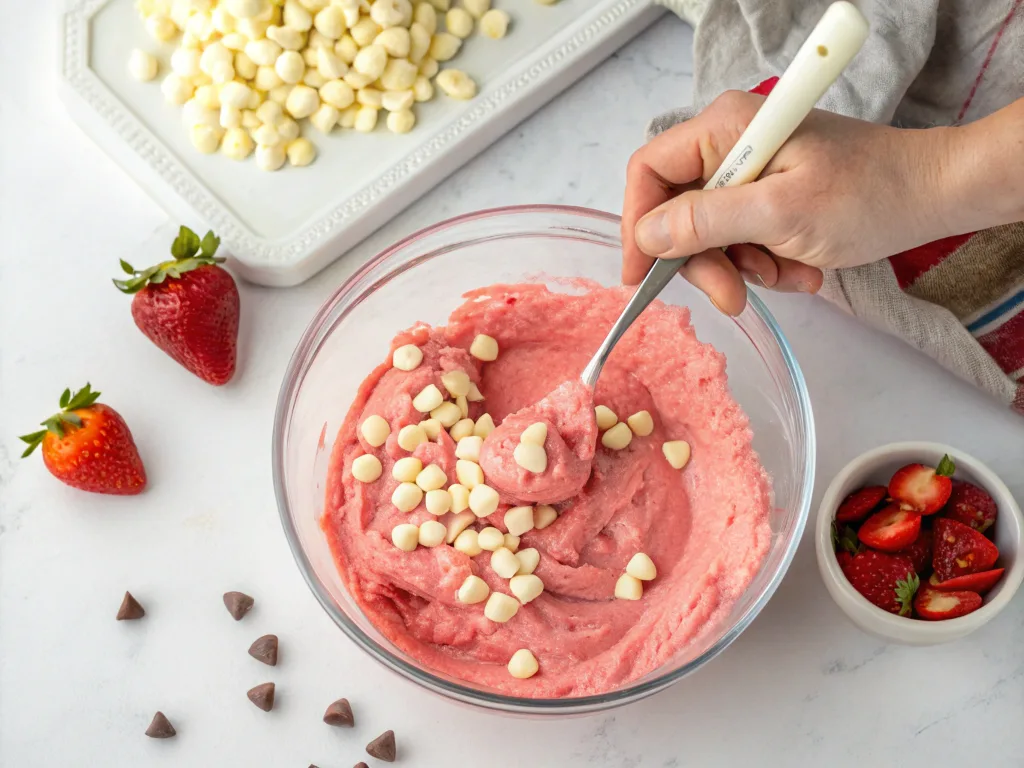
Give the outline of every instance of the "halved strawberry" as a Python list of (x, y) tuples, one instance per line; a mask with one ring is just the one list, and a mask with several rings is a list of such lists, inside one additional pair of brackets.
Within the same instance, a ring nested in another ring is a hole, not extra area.
[(985, 594), (997, 583), (1003, 574), (1005, 569), (999, 568), (991, 570), (952, 578), (946, 581), (937, 581), (932, 586), (936, 589), (942, 591), (956, 591), (965, 590)]
[(965, 524), (982, 533), (988, 530), (995, 522), (997, 515), (997, 507), (995, 501), (987, 492), (975, 485), (964, 481), (953, 481), (951, 495), (945, 506), (944, 515), (949, 518)]
[(908, 546), (895, 553), (909, 558), (913, 564), (916, 571), (920, 577), (929, 572), (931, 568), (933, 549), (933, 533), (931, 529), (922, 527), (916, 540)]
[(846, 497), (839, 507), (835, 518), (838, 523), (854, 523), (862, 521), (877, 508), (884, 498), (887, 492), (886, 488), (882, 486), (874, 486), (859, 489), (853, 492)]
[(981, 596), (974, 592), (966, 591), (943, 592), (926, 587), (919, 592), (914, 602), (914, 609), (919, 618), (931, 621), (951, 619), (966, 615), (978, 609), (983, 603)]
[(838, 551), (836, 554), (836, 558), (841, 570), (845, 574), (847, 570), (852, 564), (854, 559), (854, 555), (847, 551)]
[(966, 525), (948, 518), (940, 518), (935, 520), (933, 566), (939, 581), (947, 581), (956, 577), (987, 571), (995, 564), (999, 556), (999, 552), (995, 545), (982, 534)]
[(918, 513), (900, 508), (899, 504), (891, 504), (867, 519), (858, 531), (858, 537), (863, 544), (883, 552), (895, 552), (910, 545), (916, 540), (921, 529), (921, 517)]
[(919, 580), (909, 559), (870, 550), (865, 550), (855, 556), (844, 572), (849, 582), (856, 590), (873, 604), (889, 612), (905, 616), (910, 614), (914, 595), (919, 585)]
[(941, 509), (950, 497), (952, 487), (951, 478), (955, 470), (955, 464), (948, 455), (943, 457), (936, 469), (920, 464), (911, 464), (903, 467), (896, 472), (891, 479), (888, 488), (889, 495), (903, 507), (923, 515), (933, 514)]

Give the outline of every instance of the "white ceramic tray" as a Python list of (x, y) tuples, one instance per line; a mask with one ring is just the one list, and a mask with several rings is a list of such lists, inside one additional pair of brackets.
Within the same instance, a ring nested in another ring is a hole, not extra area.
[(411, 133), (399, 137), (380, 127), (373, 135), (339, 130), (326, 138), (310, 130), (320, 154), (313, 166), (270, 173), (260, 171), (252, 161), (237, 163), (218, 155), (200, 155), (190, 145), (180, 117), (180, 108), (164, 103), (158, 81), (140, 84), (129, 77), (126, 62), (134, 47), (158, 52), (137, 15), (132, 0), (73, 0), (63, 20), (62, 94), (72, 116), (94, 141), (174, 216), (187, 223), (214, 229), (222, 238), (238, 272), (252, 282), (275, 286), (293, 285), (309, 278), (381, 225), (652, 22), (661, 13), (645, 0), (563, 0), (550, 7), (528, 0), (497, 0), (496, 5), (509, 11), (514, 21), (507, 37), (497, 42), (476, 35), (467, 41), (455, 62), (480, 83), (479, 95), (470, 102), (458, 102), (442, 97), (417, 106), (419, 123)]

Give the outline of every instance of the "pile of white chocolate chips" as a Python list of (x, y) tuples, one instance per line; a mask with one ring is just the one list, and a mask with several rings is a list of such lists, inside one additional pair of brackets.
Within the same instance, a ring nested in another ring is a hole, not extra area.
[[(268, 172), (280, 169), (287, 162), (294, 166), (308, 166), (317, 156), (313, 143), (302, 135), (302, 119), (327, 136), (338, 126), (366, 133), (374, 131), (383, 110), (388, 130), (406, 134), (416, 125), (415, 103), (433, 100), (436, 86), (451, 99), (473, 99), (478, 89), (473, 79), (460, 69), (440, 66), (456, 57), (464, 41), (475, 32), (492, 39), (504, 38), (511, 21), (507, 12), (491, 8), (491, 0), (463, 0), (456, 6), (449, 0), (300, 0), (137, 0), (137, 8), (151, 37), (158, 43), (176, 45), (166, 63), (149, 51), (134, 49), (128, 62), (131, 75), (139, 81), (153, 81), (169, 66), (160, 83), (166, 101), (183, 107), (183, 119), (192, 144), (200, 153), (220, 153), (238, 161), (255, 154), (257, 165)], [(550, 5), (558, 0), (537, 0)]]
[[(400, 512), (410, 513), (422, 503), (436, 519), (419, 524), (398, 524), (392, 531), (392, 543), (403, 552), (448, 545), (472, 558), (489, 550), (491, 570), (508, 582), (512, 596), (490, 590), (486, 582), (474, 574), (466, 578), (456, 594), (460, 602), (468, 605), (484, 603), (484, 616), (497, 623), (504, 623), (544, 591), (543, 581), (533, 573), (541, 560), (537, 548), (519, 548), (521, 536), (532, 530), (544, 529), (558, 520), (558, 511), (551, 505), (509, 507), (503, 518), (508, 534), (491, 525), (478, 530), (471, 527), (478, 519), (493, 515), (499, 507), (499, 493), (488, 485), (479, 461), (483, 440), (496, 428), (491, 416), (485, 413), (475, 420), (468, 417), (470, 402), (483, 402), (484, 396), (464, 371), (452, 370), (440, 376), (448, 397), (434, 384), (428, 385), (413, 398), (413, 407), (425, 417), (423, 421), (402, 427), (396, 439), (400, 449), (411, 452), (446, 429), (456, 444), (456, 483), (449, 484), (445, 471), (435, 463), (424, 467), (416, 456), (400, 457), (393, 466), (392, 475), (399, 483), (390, 500)], [(634, 437), (646, 437), (653, 432), (653, 419), (648, 411), (636, 412), (623, 423), (607, 406), (597, 405), (595, 415), (604, 448), (622, 451)], [(545, 449), (547, 425), (539, 421), (523, 430), (513, 458), (524, 470), (541, 475), (548, 467)], [(614, 597), (634, 601), (642, 598), (643, 582), (656, 578), (656, 566), (646, 553), (636, 552), (615, 585)], [(374, 484), (383, 474), (382, 462), (369, 452), (354, 459), (350, 468), (354, 480)], [(389, 423), (377, 414), (368, 416), (360, 426), (360, 434), (372, 448), (383, 446), (390, 435)], [(536, 674), (540, 666), (531, 649), (518, 649), (507, 664), (510, 675), (524, 680)], [(416, 345), (405, 345), (394, 350), (391, 363), (399, 370), (412, 371), (420, 365), (424, 355)], [(663, 442), (663, 455), (674, 469), (684, 469), (690, 458), (690, 445), (683, 440)], [(499, 355), (498, 342), (490, 336), (477, 335), (470, 348), (470, 355), (484, 362), (493, 362)]]

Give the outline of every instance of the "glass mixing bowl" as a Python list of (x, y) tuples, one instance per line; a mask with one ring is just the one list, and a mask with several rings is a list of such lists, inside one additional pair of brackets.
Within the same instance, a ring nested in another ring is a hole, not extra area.
[[(363, 378), (385, 358), (393, 335), (419, 321), (442, 325), (466, 291), (495, 283), (539, 282), (552, 277), (586, 278), (610, 286), (619, 283), (621, 248), (618, 217), (586, 209), (559, 207), (521, 207), (471, 213), (417, 233), (375, 257), (341, 286), (312, 319), (290, 361), (278, 400), (273, 441), (273, 469), (276, 494), (285, 533), (299, 568), (318, 601), (345, 634), (373, 658), (417, 684), (455, 700), (493, 710), (526, 714), (569, 715), (603, 710), (643, 698), (674, 683), (712, 659), (737, 638), (769, 600), (789, 567), (807, 520), (813, 485), (815, 438), (811, 407), (803, 376), (779, 327), (763, 303), (752, 294), (744, 314), (734, 319), (723, 316), (697, 290), (681, 279), (674, 280), (660, 298), (669, 303), (689, 306), (697, 336), (726, 355), (731, 392), (750, 418), (755, 448), (774, 483), (774, 509), (770, 516), (771, 546), (762, 567), (732, 610), (695, 644), (652, 673), (602, 695), (556, 699), (527, 699), (498, 694), (425, 668), (378, 633), (345, 589), (320, 526), (329, 460), (339, 428)], [(548, 280), (551, 289), (571, 290)]]

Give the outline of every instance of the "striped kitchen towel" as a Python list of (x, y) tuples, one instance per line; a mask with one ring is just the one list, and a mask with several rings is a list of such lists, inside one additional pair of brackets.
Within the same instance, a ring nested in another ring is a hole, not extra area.
[[(822, 295), (867, 322), (900, 337), (1024, 415), (1024, 226), (1023, 222), (940, 240), (863, 267), (826, 272)], [(866, 10), (873, 30), (863, 50), (818, 105), (837, 113), (908, 127), (952, 125), (978, 119), (1024, 96), (1024, 0), (994, 0), (980, 4), (966, 0), (917, 0), (913, 3), (875, 3)], [(829, 4), (829, 0), (665, 0), (665, 6), (677, 5), (688, 16), (696, 16), (694, 106), (668, 113), (653, 120), (647, 132), (652, 136), (691, 116), (724, 90), (739, 87), (766, 94)]]

